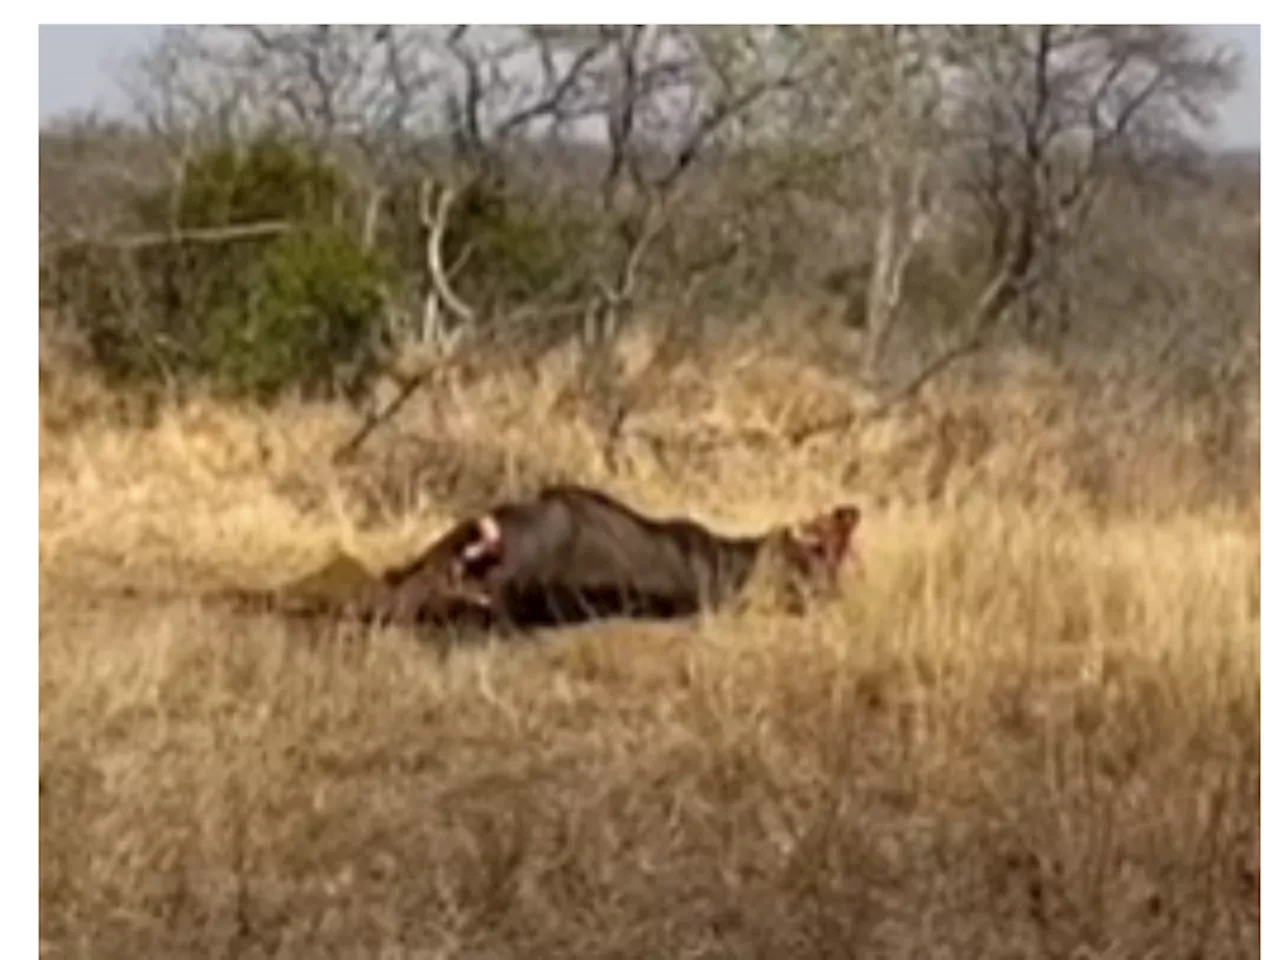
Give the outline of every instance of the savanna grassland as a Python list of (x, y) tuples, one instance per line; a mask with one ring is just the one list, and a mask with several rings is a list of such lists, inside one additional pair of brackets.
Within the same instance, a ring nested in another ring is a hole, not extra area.
[[(989, 385), (937, 385), (889, 416), (787, 442), (788, 429), (845, 403), (848, 384), (777, 354), (730, 345), (656, 370), (609, 471), (587, 408), (554, 356), (531, 368), (483, 371), (462, 386), (433, 388), (341, 469), (328, 460), (356, 419), (336, 406), (295, 403), (264, 412), (207, 401), (161, 407), (145, 426), (122, 417), (87, 380), (42, 369), (40, 473), (40, 932), (47, 957), (1186, 957), (1259, 955), (1259, 497), (1257, 418), (1191, 405), (1133, 403), (1136, 420), (1030, 366)], [(422, 545), (462, 509), (557, 478), (597, 483), (652, 512), (681, 511), (726, 530), (755, 529), (850, 497), (864, 506), (865, 575), (838, 601), (798, 620), (757, 608), (675, 625), (607, 624), (505, 645), (344, 628), (305, 643), (275, 620), (223, 614), (182, 595), (225, 582), (274, 582), (318, 564), (338, 546), (379, 565)], [(644, 364), (646, 342), (635, 337), (627, 362)]]

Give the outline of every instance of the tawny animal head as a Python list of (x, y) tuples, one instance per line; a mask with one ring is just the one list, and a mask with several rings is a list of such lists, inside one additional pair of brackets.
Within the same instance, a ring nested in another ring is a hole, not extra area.
[(419, 608), (428, 617), (432, 608), (449, 609), (460, 604), (468, 610), (490, 606), (492, 599), (484, 574), (501, 558), (501, 532), (494, 517), (487, 515), (457, 523), (431, 544), (427, 550), (404, 565), (385, 571), (380, 584), (395, 594), (394, 604), (407, 610)]
[(848, 560), (857, 563), (858, 555), (854, 536), (861, 520), (861, 511), (856, 505), (842, 504), (817, 516), (790, 527), (785, 534), (788, 558), (806, 578), (825, 586), (835, 586), (841, 569)]
[(419, 562), (417, 569), (418, 577), (432, 580), (429, 588), (424, 581), (423, 588), (433, 592), (434, 598), (445, 604), (460, 604), (470, 609), (491, 607), (493, 599), (484, 575), (501, 560), (504, 545), (501, 529), (495, 517), (487, 514), (458, 525), (438, 542), (427, 555), (434, 558), (432, 563)]

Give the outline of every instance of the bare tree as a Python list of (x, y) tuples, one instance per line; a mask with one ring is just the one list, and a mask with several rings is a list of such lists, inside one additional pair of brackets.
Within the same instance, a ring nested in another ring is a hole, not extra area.
[(1196, 128), (1211, 120), (1213, 101), (1230, 91), (1235, 80), (1235, 60), (1221, 49), (1205, 49), (1191, 32), (1183, 27), (1046, 26), (954, 30), (965, 51), (950, 132), (964, 148), (965, 166), (961, 182), (985, 222), (989, 243), (989, 277), (982, 293), (967, 313), (956, 344), (928, 364), (905, 386), (909, 390), (952, 360), (985, 345), (1012, 304), (1029, 295), (1053, 268), (1057, 253), (1080, 236), (1098, 199), (1119, 170), (1140, 171), (1194, 147)]
[(597, 317), (602, 337), (610, 340), (622, 313), (632, 305), (643, 262), (682, 204), (682, 193), (699, 164), (746, 144), (770, 101), (799, 84), (805, 65), (797, 50), (780, 48), (772, 42), (772, 28), (699, 28), (623, 26), (604, 29), (609, 46), (606, 67), (594, 77), (605, 119), (608, 156), (599, 184), (602, 210), (610, 221), (618, 254), (608, 275), (595, 278), (601, 297)]
[(851, 217), (869, 209), (870, 271), (863, 293), (865, 325), (861, 354), (863, 379), (869, 383), (877, 380), (886, 339), (901, 306), (905, 272), (930, 226), (937, 180), (946, 160), (939, 119), (944, 97), (946, 28), (886, 26), (796, 28), (784, 35), (784, 42), (799, 45), (812, 65), (805, 82), (787, 102), (787, 126), (807, 167), (797, 181), (818, 189), (825, 200), (840, 205)]
[(904, 272), (927, 233), (937, 196), (954, 184), (978, 213), (989, 248), (986, 277), (977, 296), (962, 312), (953, 341), (885, 395), (905, 397), (952, 362), (988, 345), (1010, 308), (1028, 297), (1052, 270), (1057, 252), (1079, 235), (1109, 178), (1123, 166), (1138, 170), (1191, 146), (1196, 126), (1210, 120), (1212, 103), (1232, 87), (1235, 63), (1223, 50), (1204, 49), (1192, 31), (1174, 26), (995, 27), (921, 27), (803, 28), (783, 34), (784, 41), (801, 45), (817, 66), (789, 104), (789, 127), (834, 195), (852, 208), (865, 209), (870, 194), (875, 215), (869, 230), (871, 271), (866, 285), (862, 372), (867, 383), (878, 382), (885, 341), (902, 307)]

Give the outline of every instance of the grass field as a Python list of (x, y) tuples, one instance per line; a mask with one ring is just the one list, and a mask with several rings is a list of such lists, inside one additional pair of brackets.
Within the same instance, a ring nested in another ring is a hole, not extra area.
[[(1230, 957), (1259, 955), (1259, 563), (1257, 434), (1181, 411), (1128, 429), (1086, 417), (1084, 403), (1050, 378), (1026, 376), (1001, 388), (932, 394), (902, 414), (794, 446), (770, 438), (841, 403), (841, 387), (813, 372), (756, 356), (670, 368), (638, 408), (617, 474), (606, 474), (584, 405), (551, 364), (524, 377), (497, 373), (453, 394), (441, 389), (340, 471), (325, 461), (352, 417), (317, 404), (255, 414), (206, 402), (164, 412), (150, 428), (120, 426), (64, 382), (42, 394), (40, 505), (40, 929), (46, 957), (558, 957)], [(792, 518), (849, 496), (864, 505), (866, 576), (842, 600), (797, 621), (757, 609), (683, 624), (594, 626), (515, 645), (455, 645), (394, 630), (301, 643), (272, 619), (236, 618), (172, 596), (175, 588), (285, 579), (340, 546), (375, 564), (394, 561), (477, 501), (561, 477), (602, 484), (648, 510), (685, 512), (732, 531)], [(115, 596), (123, 584), (157, 589), (155, 603)]]

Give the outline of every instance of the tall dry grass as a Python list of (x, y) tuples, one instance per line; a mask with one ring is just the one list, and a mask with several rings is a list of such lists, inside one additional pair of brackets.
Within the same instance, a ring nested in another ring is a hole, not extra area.
[[(778, 357), (723, 355), (665, 368), (639, 396), (617, 475), (606, 475), (587, 405), (554, 363), (437, 392), (342, 471), (324, 459), (352, 423), (340, 410), (300, 406), (262, 415), (206, 403), (163, 412), (147, 429), (94, 418), (66, 382), (45, 384), (41, 441), (41, 934), (49, 956), (638, 957), (912, 956), (1205, 957), (1258, 955), (1259, 553), (1256, 434), (1178, 411), (1125, 431), (1051, 378), (1026, 375), (997, 388), (941, 391), (907, 413), (795, 447), (769, 438), (848, 402), (841, 384)], [(680, 510), (733, 530), (779, 521), (852, 494), (866, 505), (866, 578), (842, 601), (799, 621), (751, 611), (674, 625), (607, 624), (511, 645), (454, 645), (393, 630), (302, 645), (274, 620), (238, 618), (180, 600), (124, 601), (112, 589), (287, 577), (340, 546), (376, 564), (397, 559), (474, 501), (564, 477), (600, 483), (655, 511)]]

